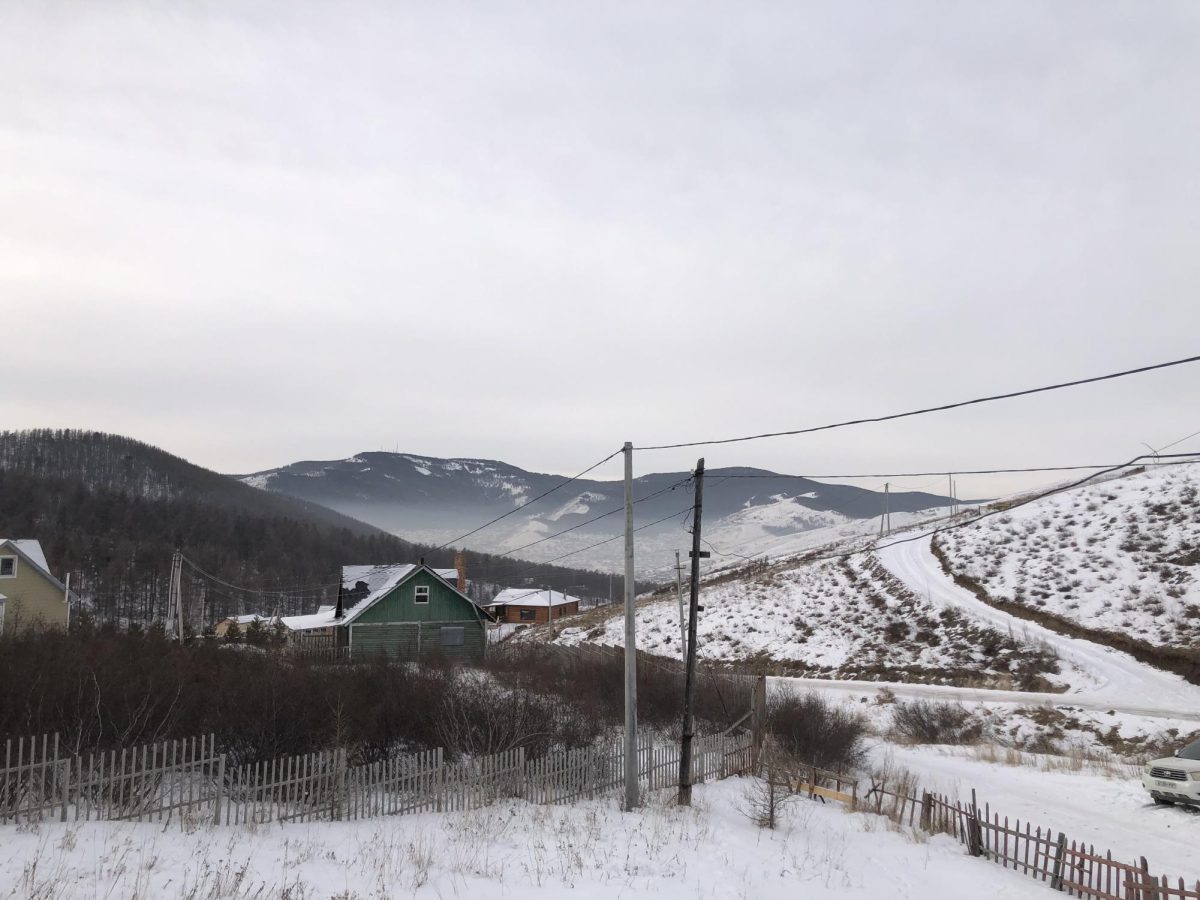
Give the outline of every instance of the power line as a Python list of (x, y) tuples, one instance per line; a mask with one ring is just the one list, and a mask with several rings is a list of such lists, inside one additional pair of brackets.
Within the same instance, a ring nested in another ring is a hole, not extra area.
[[(1158, 448), (1159, 451), (1175, 446), (1194, 437), (1200, 436), (1200, 431), (1197, 431), (1184, 437)], [(1164, 454), (1158, 453), (1157, 455), (1161, 456)]]
[[(622, 505), (590, 519), (516, 548), (502, 551), (497, 551), (502, 555), (509, 555), (524, 550), (583, 527), (624, 511), (624, 506)], [(633, 501), (634, 504), (643, 502), (674, 490), (692, 480), (691, 475), (668, 487), (661, 489), (654, 493)]]
[(335, 588), (340, 584), (310, 586), (293, 590), (277, 589), (272, 590), (247, 588), (227, 582), (204, 570), (187, 557), (181, 555), (184, 562), (188, 564), (194, 571), (212, 582), (222, 585), (227, 588), (248, 593), (263, 595), (290, 596), (307, 593), (314, 593)]
[[(624, 534), (622, 533), (611, 537), (582, 548), (562, 554), (543, 563), (536, 564), (525, 571), (532, 571), (536, 566), (545, 565), (570, 556), (587, 551), (623, 538)], [(634, 533), (646, 529), (691, 512), (693, 507), (689, 505), (682, 510), (648, 523), (644, 524), (633, 529)], [(526, 594), (514, 599), (541, 592), (540, 588), (532, 589)], [(514, 573), (510, 577), (516, 577), (523, 573)]]
[(1058, 486), (1005, 506), (973, 517), (957, 524), (941, 526), (924, 533), (898, 539), (882, 545), (875, 545), (862, 549), (812, 558), (805, 559), (804, 563), (845, 558), (856, 555), (873, 552), (899, 544), (915, 541), (975, 524), (986, 518), (1006, 513), (1046, 498), (1084, 485), (1100, 477), (1135, 465), (1140, 461), (1154, 458), (1154, 454), (1142, 454), (1126, 462), (1092, 474), (1068, 484)]
[[(1123, 464), (1104, 464), (1007, 468), (979, 469), (974, 470), (953, 468), (940, 471), (891, 473), (843, 474), (801, 475), (783, 474), (735, 474), (725, 475), (724, 479), (773, 479), (837, 480), (919, 477), (954, 475), (981, 475), (1070, 471), (1109, 468)], [(1191, 452), (1170, 454), (1157, 453), (1155, 457), (1165, 459), (1189, 457), (1200, 455), (1200, 450)]]
[(888, 421), (995, 401), (1057, 390), (1086, 384), (1099, 382), (1200, 361), (1200, 355), (1088, 378), (977, 398), (969, 400), (881, 416), (857, 419), (819, 426), (728, 438), (643, 446), (634, 449), (642, 451), (684, 448), (743, 442), (761, 439), (811, 433), (856, 425)]
[(577, 474), (566, 479), (525, 503), (486, 522), (472, 530), (433, 549), (441, 550), (456, 544), (461, 541), (535, 503), (554, 492), (579, 479), (623, 452), (622, 447)]

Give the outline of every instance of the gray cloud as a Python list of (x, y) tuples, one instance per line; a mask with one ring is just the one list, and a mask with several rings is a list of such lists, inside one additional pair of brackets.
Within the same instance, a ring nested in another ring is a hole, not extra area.
[[(626, 440), (656, 442), (796, 427), (1106, 371), (1196, 352), (1200, 205), (1194, 87), (1200, 80), (1200, 19), (1193, 4), (1042, 3), (1009, 4), (396, 4), (208, 6), (3, 4), (0, 19), (0, 296), (9, 324), (0, 426), (87, 426), (133, 434), (218, 469), (239, 471), (392, 446), (424, 454), (494, 456), (537, 470), (575, 471)], [(1039, 464), (1118, 459), (1196, 430), (1197, 372), (1182, 371), (895, 425), (710, 450), (709, 465), (752, 464), (793, 471)], [(690, 467), (692, 451), (640, 458), (639, 470)], [(984, 495), (1025, 483), (982, 479), (963, 486)]]

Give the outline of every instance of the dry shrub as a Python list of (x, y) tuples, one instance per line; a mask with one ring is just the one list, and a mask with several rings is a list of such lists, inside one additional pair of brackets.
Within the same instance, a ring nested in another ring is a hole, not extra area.
[(898, 737), (914, 743), (929, 744), (967, 744), (977, 742), (982, 736), (982, 725), (974, 719), (970, 710), (956, 703), (914, 700), (898, 702), (892, 711), (892, 732)]
[(782, 752), (801, 763), (831, 770), (852, 770), (861, 764), (865, 755), (864, 738), (867, 732), (867, 721), (863, 716), (840, 704), (831, 703), (819, 694), (785, 691), (771, 696), (768, 706), (768, 728)]

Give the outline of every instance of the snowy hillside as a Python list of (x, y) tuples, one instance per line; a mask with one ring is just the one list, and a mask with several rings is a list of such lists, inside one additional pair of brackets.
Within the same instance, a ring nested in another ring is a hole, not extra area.
[[(1063, 684), (1056, 660), (1040, 646), (1015, 640), (1007, 634), (973, 622), (956, 610), (937, 608), (902, 586), (871, 558), (859, 556), (844, 561), (784, 566), (755, 577), (705, 585), (698, 631), (700, 657), (720, 661), (772, 661), (795, 672), (841, 678), (882, 677), (1029, 689)], [(638, 612), (639, 648), (664, 656), (680, 657), (679, 608), (674, 596), (645, 604)], [(588, 642), (618, 645), (623, 641), (623, 619), (618, 616), (593, 627), (564, 628), (557, 640), (565, 644)]]
[(955, 573), (972, 578), (993, 597), (1048, 612), (1095, 629), (1117, 632), (1157, 645), (1200, 646), (1200, 466), (1190, 464), (1154, 470), (1066, 492), (938, 537), (938, 545)]

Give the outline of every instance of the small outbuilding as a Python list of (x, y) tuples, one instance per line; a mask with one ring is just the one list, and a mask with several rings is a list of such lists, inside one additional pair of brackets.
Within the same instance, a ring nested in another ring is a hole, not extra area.
[(290, 645), (301, 649), (330, 650), (356, 658), (383, 656), (412, 659), (435, 655), (464, 660), (482, 658), (486, 649), (486, 626), (490, 617), (451, 581), (457, 574), (455, 569), (432, 569), (424, 563), (344, 567), (338, 604), (323, 607), (315, 614), (283, 618)]
[(580, 611), (580, 599), (558, 591), (510, 588), (502, 591), (484, 606), (498, 622), (506, 624), (522, 624), (526, 625), (545, 624)]

